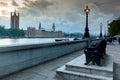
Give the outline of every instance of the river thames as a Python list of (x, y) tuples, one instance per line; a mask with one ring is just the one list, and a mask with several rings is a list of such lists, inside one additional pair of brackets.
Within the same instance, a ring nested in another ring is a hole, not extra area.
[(19, 45), (23, 45), (36, 44), (49, 43), (55, 42), (55, 39), (69, 39), (71, 41), (74, 39), (72, 38), (22, 38), (16, 39), (12, 39), (6, 38), (8, 39), (0, 39), (0, 47), (13, 46)]

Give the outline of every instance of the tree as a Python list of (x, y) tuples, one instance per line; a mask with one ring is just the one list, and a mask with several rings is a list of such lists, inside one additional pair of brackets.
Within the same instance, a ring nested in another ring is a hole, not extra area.
[(24, 37), (25, 34), (23, 30), (15, 29), (8, 29), (7, 33), (8, 31), (8, 36), (12, 38), (15, 38)]
[(110, 26), (108, 30), (108, 31), (110, 35), (110, 36), (114, 36), (120, 34), (120, 18), (116, 19), (118, 20), (114, 20), (108, 25)]
[(2, 37), (7, 36), (7, 32), (5, 28), (4, 29), (5, 26), (0, 25), (0, 37)]
[(20, 38), (25, 37), (25, 33), (24, 30), (16, 29), (5, 29), (5, 26), (0, 25), (0, 38), (7, 38), (5, 37), (10, 38)]
[(79, 38), (83, 37), (83, 34), (81, 33), (75, 32), (77, 33), (64, 33), (65, 37), (71, 38), (75, 38), (75, 37)]

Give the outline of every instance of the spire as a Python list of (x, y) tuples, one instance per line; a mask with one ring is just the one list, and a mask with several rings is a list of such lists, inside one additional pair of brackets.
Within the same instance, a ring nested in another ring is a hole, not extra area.
[(53, 22), (52, 30), (53, 28), (53, 32), (55, 32), (55, 24)]
[(41, 21), (39, 24), (39, 30), (41, 30)]
[(19, 13), (16, 8), (13, 13), (15, 13), (12, 15), (15, 15), (19, 17)]
[(10, 12), (10, 16), (12, 17), (12, 12)]
[(16, 8), (14, 11), (14, 15), (16, 15)]

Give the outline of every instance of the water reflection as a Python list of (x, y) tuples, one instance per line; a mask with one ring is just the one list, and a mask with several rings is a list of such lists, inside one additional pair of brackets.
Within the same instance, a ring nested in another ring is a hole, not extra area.
[[(43, 43), (48, 43), (55, 42), (55, 39), (57, 38), (24, 38), (20, 39), (0, 39), (0, 47), (9, 46), (21, 45), (32, 44), (37, 44), (40, 43), (38, 44)], [(73, 38), (68, 38), (71, 40), (73, 40)]]

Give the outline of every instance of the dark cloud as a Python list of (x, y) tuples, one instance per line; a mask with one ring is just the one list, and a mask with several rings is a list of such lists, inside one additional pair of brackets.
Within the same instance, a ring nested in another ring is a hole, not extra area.
[(24, 3), (23, 3), (26, 7), (36, 10), (42, 10), (47, 8), (52, 5), (53, 5), (53, 3), (49, 1), (45, 0), (38, 0), (34, 1), (24, 0)]
[(100, 1), (96, 0), (91, 0), (91, 4), (92, 3), (97, 6), (100, 10), (102, 12), (106, 14), (114, 14), (116, 16), (120, 16), (119, 13), (120, 15), (120, 11), (117, 9), (115, 8), (120, 5), (120, 0), (100, 0), (102, 1), (98, 0)]
[[(11, 0), (13, 5), (14, 5), (21, 14), (21, 18), (23, 22), (22, 24), (26, 25), (25, 23), (27, 20), (28, 25), (26, 26), (30, 25), (35, 24), (36, 21), (40, 21), (47, 25), (48, 24), (53, 23), (53, 22), (57, 24), (57, 23), (61, 25), (58, 25), (64, 29), (65, 30), (66, 28), (66, 31), (71, 29), (71, 31), (78, 31), (80, 30), (84, 32), (85, 20), (85, 14), (84, 10), (87, 4), (91, 10), (89, 16), (89, 21), (90, 31), (95, 30), (92, 32), (97, 33), (98, 31), (100, 21), (101, 23), (102, 21), (105, 26), (107, 20), (111, 20), (115, 18), (120, 16), (120, 1), (118, 0), (21, 0), (22, 1), (22, 3), (20, 4), (18, 3), (20, 0), (19, 1), (17, 0)], [(7, 5), (7, 3), (1, 2), (0, 1), (0, 6)], [(72, 30), (72, 26), (74, 27), (73, 30)], [(5, 13), (5, 11), (2, 12)], [(22, 6), (20, 5), (22, 4)]]
[[(36, 20), (39, 20), (43, 22), (49, 22), (47, 21), (63, 24), (62, 26), (73, 26), (77, 29), (79, 28), (83, 28), (81, 30), (84, 31), (85, 30), (82, 30), (85, 27), (83, 27), (85, 24), (85, 15), (84, 10), (87, 4), (91, 10), (90, 13), (90, 19), (89, 17), (90, 26), (94, 26), (90, 28), (98, 29), (99, 23), (102, 22), (103, 22), (105, 25), (107, 20), (110, 20), (114, 18), (114, 16), (118, 16), (120, 11), (117, 10), (119, 10), (119, 6), (120, 2), (119, 0), (88, 0), (24, 0), (23, 4), (26, 6), (23, 8), (23, 12), (28, 13), (23, 16), (27, 16), (29, 13), (29, 16), (33, 17), (34, 15), (34, 19), (36, 16)], [(95, 30), (95, 31), (99, 32), (96, 30)], [(63, 23), (64, 21), (64, 25)], [(70, 27), (66, 27), (68, 28)]]
[(0, 2), (0, 7), (6, 6), (9, 5), (5, 2)]
[(18, 2), (17, 4), (15, 0), (12, 0), (12, 5), (17, 7), (18, 6), (19, 6)]
[(8, 13), (6, 10), (2, 10), (1, 12), (3, 15), (7, 15)]
[(91, 11), (96, 11), (96, 12), (98, 11), (102, 13), (108, 14), (112, 13), (110, 14), (120, 15), (118, 14), (120, 11), (116, 11), (119, 10), (119, 7), (118, 7), (120, 3), (120, 1), (118, 0), (103, 0), (105, 1), (101, 0), (102, 1), (98, 0), (100, 1), (96, 0), (83, 0), (85, 1), (81, 0), (33, 0), (35, 1), (29, 0), (24, 0), (24, 3), (25, 7), (29, 8), (30, 11), (30, 9), (34, 11), (39, 11), (40, 13), (44, 11), (44, 13), (50, 15), (50, 14), (59, 13), (63, 14), (72, 11), (70, 12), (76, 11), (74, 12), (84, 14), (84, 9), (87, 4), (91, 9)]

